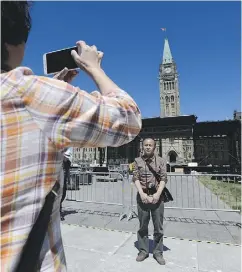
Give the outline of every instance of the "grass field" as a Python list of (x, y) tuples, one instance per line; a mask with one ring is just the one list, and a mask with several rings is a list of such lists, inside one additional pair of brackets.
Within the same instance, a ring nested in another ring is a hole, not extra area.
[(241, 212), (241, 184), (239, 183), (234, 183), (234, 181), (229, 181), (231, 182), (212, 179), (212, 177), (199, 177), (199, 181), (206, 187), (209, 189), (230, 207), (235, 210), (240, 210)]

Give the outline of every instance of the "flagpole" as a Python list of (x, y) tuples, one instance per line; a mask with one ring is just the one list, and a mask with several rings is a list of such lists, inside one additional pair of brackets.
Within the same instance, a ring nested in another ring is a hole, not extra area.
[[(161, 32), (165, 32), (165, 34), (167, 31), (167, 29), (165, 28), (159, 28), (163, 31)], [(165, 39), (167, 39), (167, 34), (166, 34), (165, 35)]]

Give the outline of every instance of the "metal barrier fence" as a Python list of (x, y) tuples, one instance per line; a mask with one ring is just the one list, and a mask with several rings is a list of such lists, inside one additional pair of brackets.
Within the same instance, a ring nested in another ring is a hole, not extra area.
[[(174, 200), (165, 204), (165, 208), (172, 209), (200, 210), (211, 211), (241, 211), (241, 175), (223, 174), (191, 174), (187, 175), (183, 174), (168, 174), (168, 178), (167, 187), (171, 193)], [(128, 220), (137, 216), (136, 211), (137, 206), (136, 203), (136, 199), (137, 191), (134, 184), (131, 184), (131, 193), (130, 200), (131, 198), (130, 212), (128, 216)]]
[[(208, 211), (241, 211), (241, 175), (223, 174), (173, 174), (168, 174), (167, 186), (173, 197), (174, 201), (165, 204), (165, 208), (170, 209), (203, 210)], [(136, 199), (137, 191), (134, 185), (129, 178), (125, 179), (123, 175), (117, 172), (102, 173), (90, 172), (85, 172), (81, 173), (72, 173), (70, 182), (67, 187), (67, 200), (78, 201), (88, 203), (110, 205), (122, 208), (120, 220), (127, 217), (129, 221), (132, 217), (137, 216), (136, 211)]]
[(123, 175), (117, 172), (110, 172), (106, 173), (102, 172), (82, 172), (78, 173), (70, 173), (70, 181), (67, 185), (67, 195), (66, 200), (88, 203), (109, 205), (118, 206), (122, 209), (120, 220), (127, 216), (124, 211), (125, 207), (124, 202), (124, 179)]

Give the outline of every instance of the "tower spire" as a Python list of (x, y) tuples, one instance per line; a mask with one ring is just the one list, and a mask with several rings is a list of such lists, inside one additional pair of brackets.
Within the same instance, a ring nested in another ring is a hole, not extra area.
[(161, 117), (178, 116), (180, 115), (180, 104), (179, 85), (179, 81), (175, 61), (173, 60), (168, 40), (169, 39), (165, 38), (164, 43), (164, 47), (162, 63), (160, 64), (159, 71), (160, 97)]
[(169, 43), (167, 38), (165, 38), (164, 48), (163, 55), (163, 60), (162, 64), (174, 63), (173, 62), (173, 60), (170, 48)]

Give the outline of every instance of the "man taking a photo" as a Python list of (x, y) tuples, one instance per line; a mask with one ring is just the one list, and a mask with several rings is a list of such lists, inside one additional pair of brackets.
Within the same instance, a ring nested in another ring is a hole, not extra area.
[[(72, 56), (77, 64), (95, 83), (99, 91), (90, 94), (63, 81), (36, 75), (28, 68), (20, 67), (31, 27), (31, 20), (29, 12), (29, 3), (25, 1), (1, 1), (1, 8), (1, 113), (1, 271), (13, 271), (18, 263), (25, 244), (47, 200), (46, 197), (51, 193), (49, 200), (53, 201), (53, 195), (60, 196), (57, 183), (63, 160), (63, 151), (72, 146), (81, 147), (93, 147), (120, 146), (134, 140), (141, 128), (141, 117), (139, 109), (133, 99), (107, 76), (101, 67), (101, 61), (103, 53), (98, 51), (95, 45), (89, 46), (83, 41), (77, 42), (78, 52), (73, 51)], [(57, 197), (57, 201), (54, 205), (43, 245), (36, 266), (38, 271), (66, 271), (66, 264), (60, 229), (60, 197)], [(38, 234), (33, 237), (39, 239)], [(29, 256), (27, 264), (31, 261)], [(35, 253), (35, 247), (31, 251)]]

